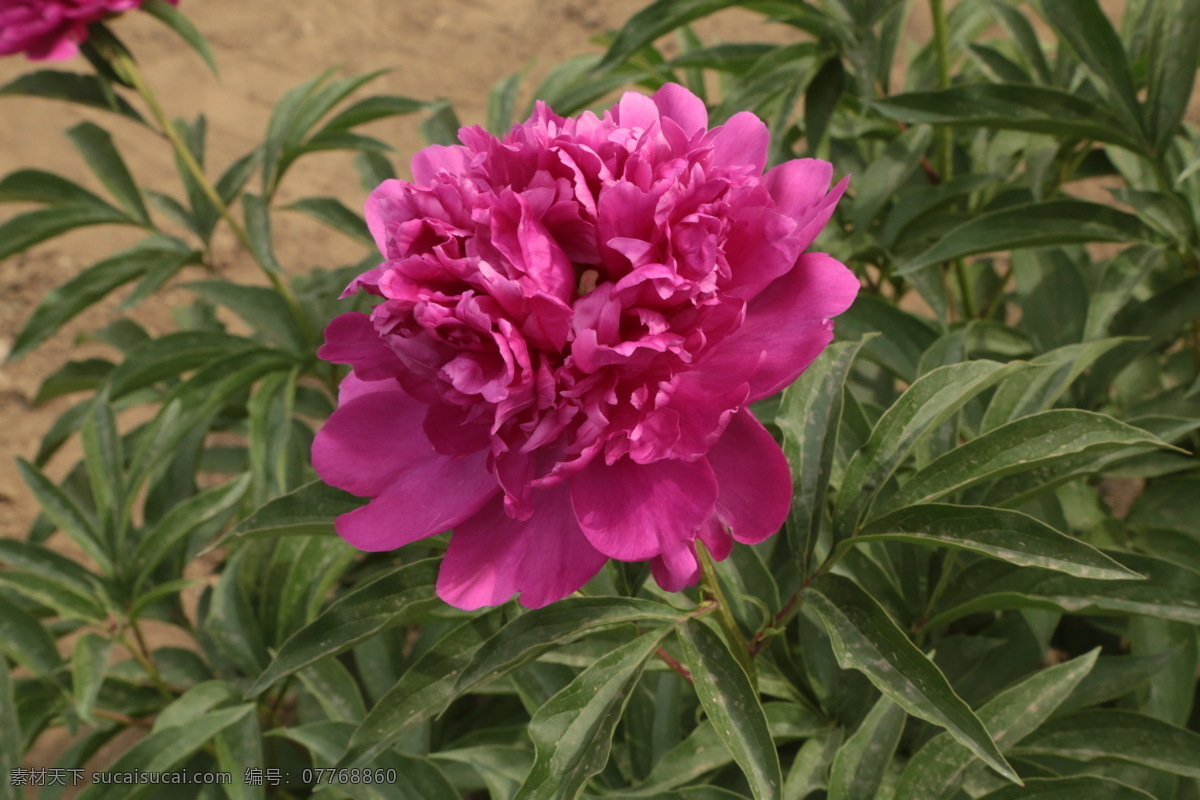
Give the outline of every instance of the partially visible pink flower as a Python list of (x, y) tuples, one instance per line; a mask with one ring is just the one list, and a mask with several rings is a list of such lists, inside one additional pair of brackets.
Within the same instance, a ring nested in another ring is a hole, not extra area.
[[(0, 56), (23, 52), (31, 60), (65, 60), (77, 54), (79, 45), (87, 39), (89, 25), (111, 15), (140, 7), (145, 0), (0, 0)], [(179, 0), (167, 0), (174, 5)]]
[(704, 103), (679, 85), (666, 85), (651, 98), (630, 92), (605, 114), (565, 119), (540, 104), (532, 118), (498, 140), (477, 127), (460, 130), (461, 146), (430, 146), (412, 159), (414, 182), (386, 181), (371, 194), (366, 218), (385, 261), (350, 284), (382, 299), (370, 314), (346, 313), (329, 324), (321, 358), (354, 366), (340, 388), (340, 406), (315, 439), (314, 466), (324, 481), (372, 501), (335, 521), (338, 534), (361, 550), (387, 550), (454, 528), (437, 584), (441, 598), (466, 610), (504, 602), (517, 592), (524, 606), (541, 607), (576, 591), (609, 560), (649, 561), (660, 586), (676, 591), (698, 580), (697, 538), (720, 560), (736, 542), (758, 543), (779, 530), (789, 511), (792, 483), (782, 450), (746, 406), (791, 384), (833, 338), (831, 319), (851, 305), (860, 284), (847, 268), (826, 254), (804, 252), (830, 217), (846, 181), (829, 190), (832, 166), (816, 159), (794, 160), (765, 172), (769, 131), (759, 117), (743, 112), (709, 131)]

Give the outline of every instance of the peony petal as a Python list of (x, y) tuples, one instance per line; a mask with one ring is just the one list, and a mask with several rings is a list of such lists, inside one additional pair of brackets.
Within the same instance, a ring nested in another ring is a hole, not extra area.
[(621, 126), (636, 129), (647, 130), (658, 125), (660, 116), (659, 109), (650, 98), (637, 92), (625, 92), (614, 109), (616, 112), (615, 117)]
[(580, 525), (588, 539), (599, 551), (613, 558), (629, 561), (644, 560), (673, 550), (676, 540), (690, 540), (699, 526), (713, 513), (717, 496), (717, 481), (707, 461), (703, 458), (692, 462), (667, 459), (648, 464), (638, 464), (628, 458), (621, 458), (609, 466), (597, 458), (571, 479), (571, 500)]
[(810, 212), (808, 217), (797, 230), (795, 234), (797, 240), (801, 242), (802, 249), (809, 247), (828, 222), (848, 184), (849, 176), (845, 176)]
[(830, 163), (819, 159), (806, 158), (787, 161), (769, 170), (764, 176), (763, 184), (775, 201), (778, 211), (792, 218), (801, 220), (806, 219), (811, 210), (828, 194), (833, 168)]
[(427, 187), (431, 186), (438, 175), (443, 173), (457, 176), (465, 174), (470, 164), (471, 154), (466, 148), (460, 145), (430, 145), (416, 153), (410, 162), (415, 185)]
[(387, 257), (387, 220), (386, 209), (394, 203), (402, 201), (405, 191), (405, 183), (396, 179), (389, 179), (384, 181), (370, 193), (364, 207), (364, 214), (369, 230), (373, 237), (380, 253)]
[(436, 583), (439, 596), (452, 605), (467, 610), (503, 603), (519, 591), (521, 604), (528, 608), (538, 608), (563, 598), (578, 590), (602, 568), (607, 559), (587, 541), (576, 522), (567, 488), (560, 486), (534, 493), (534, 512), (528, 521), (519, 521), (506, 516), (501, 498), (495, 498), (478, 513), (455, 528)]
[(764, 122), (751, 112), (742, 111), (734, 115), (722, 126), (712, 131), (713, 161), (714, 166), (735, 167), (749, 167), (754, 175), (761, 174), (766, 163), (769, 140), (769, 132)]
[(681, 85), (673, 83), (666, 83), (651, 98), (658, 108), (662, 118), (670, 119), (677, 123), (685, 134), (690, 138), (706, 129), (708, 122), (707, 111), (703, 100)]
[(495, 478), (486, 470), (487, 452), (482, 452), (464, 457), (430, 456), (396, 475), (392, 483), (366, 506), (339, 517), (335, 523), (336, 532), (354, 547), (366, 551), (391, 550), (452, 528), (473, 516), (499, 491)]
[(318, 358), (335, 363), (352, 365), (356, 376), (363, 381), (377, 381), (396, 376), (402, 369), (402, 363), (392, 350), (385, 344), (366, 313), (352, 312), (340, 315), (331, 321), (325, 331), (325, 343), (318, 351)]
[(772, 283), (748, 304), (744, 324), (728, 338), (698, 367), (713, 375), (720, 376), (740, 363), (761, 361), (760, 368), (750, 380), (751, 388), (749, 403), (778, 392), (794, 381), (833, 338), (833, 328), (829, 319), (845, 311), (853, 301), (860, 286), (858, 279), (842, 264), (826, 254), (811, 253), (800, 256), (795, 268)]
[(717, 478), (719, 491), (716, 508), (718, 516), (731, 529), (732, 537), (739, 542), (750, 544), (761, 542), (778, 531), (786, 519), (791, 506), (792, 480), (788, 464), (780, 447), (765, 428), (747, 408), (732, 416), (723, 436), (709, 450), (708, 459)]

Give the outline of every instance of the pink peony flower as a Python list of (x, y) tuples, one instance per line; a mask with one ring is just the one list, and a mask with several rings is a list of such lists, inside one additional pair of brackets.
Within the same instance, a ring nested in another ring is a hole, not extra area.
[(366, 219), (386, 262), (356, 278), (345, 293), (361, 289), (383, 298), (370, 314), (349, 313), (332, 320), (319, 355), (354, 368), (341, 385), (339, 407), (315, 439), (312, 462), (324, 481), (372, 501), (336, 520), (337, 533), (361, 550), (387, 550), (453, 528), (437, 589), (448, 603), (467, 609), (505, 602), (516, 592), (526, 607), (544, 606), (577, 590), (609, 560), (649, 561), (660, 586), (675, 592), (699, 579), (696, 539), (723, 560), (736, 542), (758, 543), (779, 530), (789, 510), (792, 486), (788, 464), (773, 438), (746, 406), (788, 386), (832, 340), (832, 318), (850, 306), (860, 285), (847, 268), (826, 254), (804, 252), (832, 214), (846, 181), (829, 191), (831, 164), (811, 159), (789, 161), (764, 173), (769, 133), (760, 118), (744, 112), (709, 131), (704, 103), (679, 85), (666, 85), (651, 98), (628, 92), (601, 119), (590, 112), (565, 120), (540, 103), (533, 117), (499, 140), (477, 127), (460, 130), (461, 146), (429, 146), (412, 159), (413, 182), (385, 181), (368, 198)]
[[(78, 48), (88, 37), (88, 26), (109, 16), (141, 6), (144, 0), (0, 0), (0, 56), (24, 52), (29, 60), (65, 60), (77, 54)], [(179, 0), (167, 0), (175, 5)]]

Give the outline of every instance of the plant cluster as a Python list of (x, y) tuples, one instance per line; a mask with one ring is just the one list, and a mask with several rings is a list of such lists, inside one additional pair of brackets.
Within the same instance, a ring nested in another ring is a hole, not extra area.
[[(0, 201), (37, 205), (0, 222), (0, 259), (86, 225), (127, 225), (146, 231), (141, 243), (105, 258), (51, 291), (24, 324), (9, 358), (25, 356), (83, 310), (125, 286), (122, 309), (160, 300), (168, 284), (191, 292), (174, 332), (155, 337), (125, 316), (93, 334), (113, 356), (69, 362), (45, 379), (37, 400), (77, 395), (20, 470), (43, 512), (25, 538), (0, 541), (0, 710), (0, 798), (23, 796), (21, 756), (48, 727), (78, 734), (51, 768), (84, 769), (103, 745), (130, 727), (144, 731), (107, 769), (133, 773), (230, 772), (229, 785), (85, 784), (80, 798), (646, 798), (650, 800), (1200, 799), (1200, 720), (1195, 711), (1200, 601), (1200, 133), (1185, 121), (1200, 57), (1200, 0), (1131, 0), (1118, 26), (1091, 0), (929, 2), (935, 37), (917, 47), (901, 35), (913, 0), (656, 0), (606, 40), (607, 52), (562, 63), (529, 93), (565, 118), (631, 85), (650, 95), (676, 83), (705, 102), (711, 127), (749, 110), (768, 123), (771, 166), (802, 157), (824, 159), (852, 180), (816, 246), (851, 268), (863, 288), (835, 324), (836, 340), (787, 388), (751, 406), (789, 459), (793, 494), (783, 529), (757, 544), (738, 544), (715, 566), (699, 547), (700, 586), (655, 582), (643, 560), (609, 561), (576, 594), (540, 608), (455, 609), (437, 596), (437, 574), (451, 536), (434, 535), (392, 551), (362, 554), (334, 534), (334, 519), (364, 507), (365, 500), (318, 481), (310, 453), (348, 371), (317, 356), (329, 320), (368, 305), (338, 294), (380, 259), (366, 219), (329, 196), (277, 203), (279, 183), (313, 151), (348, 150), (367, 191), (396, 176), (385, 144), (362, 127), (390, 115), (416, 114), (430, 143), (453, 145), (459, 124), (449, 102), (357, 93), (378, 76), (317, 75), (279, 99), (260, 146), (218, 171), (206, 162), (205, 118), (168, 120), (111, 19), (92, 21), (81, 47), (91, 72), (30, 71), (0, 91), (100, 107), (155, 130), (174, 153), (181, 188), (175, 196), (142, 189), (107, 130), (85, 121), (67, 135), (105, 188), (104, 197), (58, 175), (26, 168), (0, 179)], [(363, 249), (358, 263), (295, 275), (274, 256), (271, 219), (280, 211), (305, 212)], [(701, 41), (690, 23), (735, 4), (795, 32), (793, 44)], [(234, 283), (212, 270), (213, 234), (227, 226), (269, 286)], [(511, 130), (522, 85), (514, 74), (493, 89), (485, 129), (498, 136)], [(205, 40), (172, 4), (141, 3), (213, 64)], [(44, 467), (75, 436), (84, 456), (58, 484)], [(201, 553), (220, 556), (194, 607), (183, 600)], [(143, 632), (147, 619), (177, 627), (192, 647), (160, 647)], [(59, 531), (83, 554), (69, 559), (47, 543)], [(1109, 502), (1115, 488), (1136, 490), (1128, 508)], [(37, 796), (58, 798), (69, 786), (44, 785)]]

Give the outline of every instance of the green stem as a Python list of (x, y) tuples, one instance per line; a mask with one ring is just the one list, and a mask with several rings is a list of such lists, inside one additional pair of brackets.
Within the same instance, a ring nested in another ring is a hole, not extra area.
[(948, 585), (953, 574), (953, 567), (958, 555), (958, 550), (950, 550), (943, 560), (941, 572), (937, 583), (931, 595), (921, 616), (921, 622), (922, 628), (919, 632), (919, 640), (923, 640), (926, 632), (923, 627), (924, 623), (932, 614), (935, 607)]
[(954, 269), (963, 307), (963, 315), (964, 321), (976, 319), (978, 315), (978, 308), (974, 293), (974, 288), (967, 273), (967, 266), (963, 259), (957, 259), (954, 263)]
[[(944, 89), (950, 88), (951, 80), (948, 33), (945, 14), (942, 0), (929, 0), (934, 32), (939, 88)], [(951, 129), (943, 126), (941, 133), (941, 154), (940, 175), (942, 182), (949, 182), (953, 176), (953, 141)]]
[(308, 338), (312, 338), (313, 330), (291, 289), (278, 273), (269, 268), (258, 256), (245, 229), (233, 214), (216, 189), (204, 173), (203, 169), (161, 107), (153, 91), (143, 79), (134, 61), (125, 54), (116, 54), (114, 58), (121, 72), (146, 104), (162, 133), (170, 143), (176, 155), (209, 200), (274, 288), (283, 298), (289, 309)]
[(705, 592), (716, 604), (715, 613), (719, 625), (735, 658), (747, 673), (753, 687), (757, 690), (757, 671), (745, 637), (733, 616), (730, 605), (723, 592), (712, 559), (703, 543), (697, 539), (696, 548), (702, 571), (701, 584)]
[(136, 620), (131, 618), (127, 624), (133, 635), (135, 641), (131, 642), (126, 638), (123, 642), (134, 658), (147, 673), (158, 690), (169, 703), (176, 699), (175, 693), (171, 691), (155, 665), (145, 639)]

